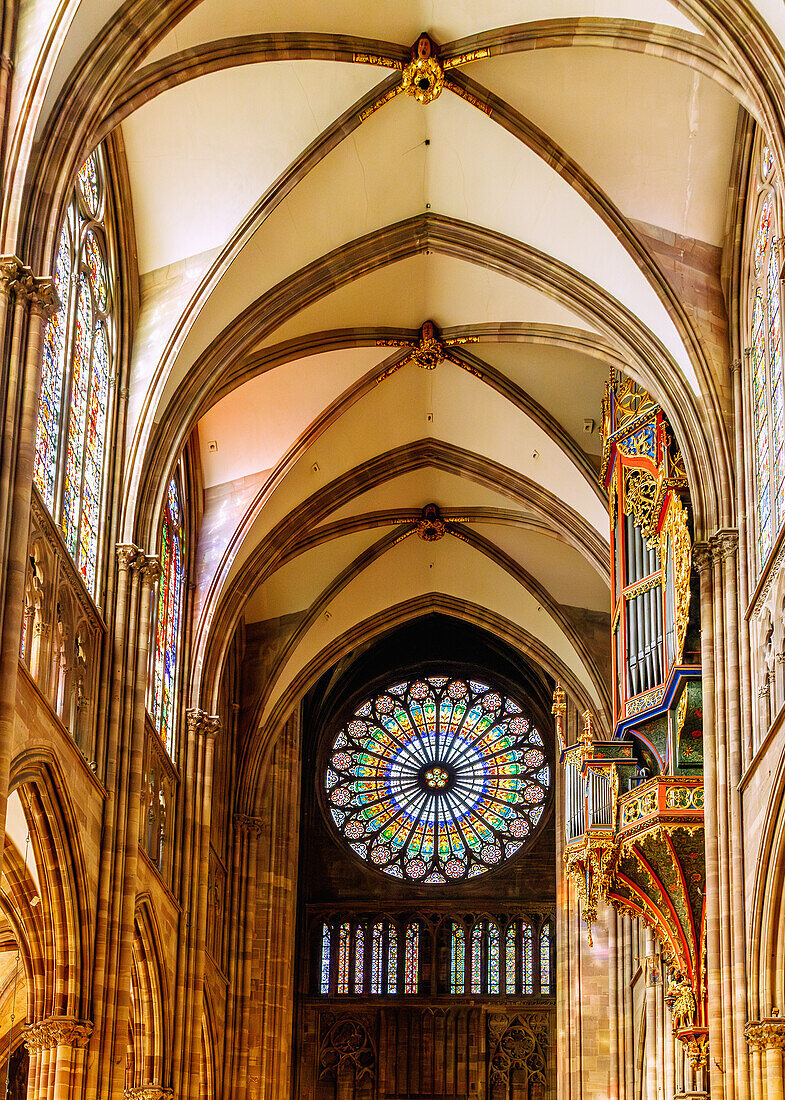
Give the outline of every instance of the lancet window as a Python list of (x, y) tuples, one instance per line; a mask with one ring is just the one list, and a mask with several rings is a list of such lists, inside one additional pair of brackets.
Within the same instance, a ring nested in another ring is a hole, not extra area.
[(753, 219), (749, 261), (748, 339), (748, 372), (751, 401), (751, 422), (754, 446), (754, 483), (758, 566), (765, 565), (778, 532), (785, 518), (785, 396), (783, 375), (782, 314), (779, 249), (778, 174), (770, 147), (764, 143), (758, 153), (755, 166)]
[(61, 530), (68, 549), (87, 588), (94, 594), (101, 546), (102, 516), (105, 494), (105, 462), (110, 421), (111, 385), (115, 370), (116, 331), (115, 300), (107, 230), (108, 204), (104, 158), (100, 149), (95, 151), (80, 170), (62, 227), (53, 279), (61, 307), (46, 325), (34, 464), (34, 481), (46, 505)]
[(179, 648), (181, 629), (184, 577), (184, 535), (182, 506), (176, 478), (173, 478), (168, 487), (161, 533), (161, 573), (158, 592), (150, 706), (151, 716), (161, 738), (171, 756), (174, 746), (175, 718), (174, 705), (177, 681)]
[(550, 921), (537, 917), (476, 917), (457, 919), (425, 913), (422, 918), (330, 917), (318, 921), (314, 927), (315, 964), (314, 987), (323, 995), (362, 996), (446, 994), (479, 997), (550, 995), (552, 991), (552, 938)]

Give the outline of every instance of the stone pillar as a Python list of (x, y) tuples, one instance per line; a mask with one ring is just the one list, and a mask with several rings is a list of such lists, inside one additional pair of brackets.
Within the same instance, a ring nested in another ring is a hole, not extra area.
[(86, 1048), (93, 1030), (92, 1022), (65, 1016), (51, 1016), (26, 1028), (24, 1042), (30, 1056), (30, 1065), (28, 1079), (28, 1100), (74, 1100), (81, 1096), (84, 1084)]
[(88, 1095), (117, 1096), (123, 1093), (130, 995), (130, 974), (136, 901), (139, 827), (146, 713), (145, 700), (149, 668), (148, 651), (152, 605), (152, 587), (160, 571), (159, 562), (131, 545), (118, 546), (118, 577), (114, 635), (112, 640), (111, 677), (104, 774), (108, 794), (102, 839), (93, 978), (93, 1010), (100, 1023), (93, 1040), (88, 1083)]
[(58, 304), (52, 281), (36, 277), (14, 257), (4, 257), (0, 263), (0, 299), (3, 317), (12, 316), (10, 338), (2, 345), (6, 332), (0, 327), (3, 360), (1, 374), (5, 387), (0, 442), (0, 642), (0, 823), (5, 821), (7, 791), (15, 709), (19, 650), (24, 609), (30, 510), (36, 427), (41, 379), (42, 338), (46, 320), (56, 309)]
[(220, 727), (220, 718), (193, 707), (186, 712), (189, 758), (193, 763), (186, 777), (187, 788), (179, 804), (183, 807), (184, 826), (180, 834), (183, 847), (181, 881), (184, 885), (182, 900), (184, 908), (178, 952), (177, 996), (179, 1025), (175, 1036), (176, 1052), (174, 1071), (178, 1097), (199, 1099), (199, 1066), (204, 975), (210, 826), (211, 822), (214, 742)]
[(653, 980), (653, 974), (659, 976), (659, 956), (656, 952), (655, 943), (652, 930), (648, 926), (645, 930), (644, 946), (645, 954), (644, 966), (645, 978), (645, 1017), (646, 1021), (645, 1042), (645, 1075), (646, 1085), (645, 1092), (646, 1100), (658, 1100), (658, 1070), (657, 1047), (658, 1043), (657, 986)]
[(299, 713), (289, 719), (276, 744), (265, 779), (266, 792), (259, 886), (260, 912), (260, 933), (258, 941), (261, 949), (260, 981), (262, 990), (261, 1017), (260, 1100), (274, 1100), (287, 1095), (290, 1089), (295, 970), (295, 944), (298, 874), (301, 764)]
[[(771, 1017), (749, 1022), (745, 1029), (747, 1042), (755, 1064), (761, 1067), (763, 1088), (760, 1100), (783, 1100), (785, 1093), (785, 1083), (783, 1071), (783, 1052), (785, 1052), (785, 1021), (774, 1012)], [(753, 1083), (759, 1076), (753, 1073)]]
[(264, 824), (261, 818), (236, 813), (233, 818), (234, 833), (232, 851), (231, 898), (230, 911), (233, 915), (229, 953), (229, 986), (227, 1020), (224, 1049), (228, 1085), (227, 1096), (233, 1100), (244, 1100), (248, 1095), (249, 1029), (252, 959), (255, 933), (257, 868), (259, 842)]

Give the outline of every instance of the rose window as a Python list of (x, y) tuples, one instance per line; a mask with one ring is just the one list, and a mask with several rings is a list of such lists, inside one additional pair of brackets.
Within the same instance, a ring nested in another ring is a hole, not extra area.
[(430, 677), (398, 683), (363, 704), (339, 732), (332, 745), (323, 781), (332, 821), (356, 855), (388, 875), (420, 883), (435, 884), (468, 879), (496, 867), (516, 853), (532, 835), (542, 815), (550, 783), (550, 771), (542, 738), (520, 706), (503, 692), (483, 682), (445, 677)]

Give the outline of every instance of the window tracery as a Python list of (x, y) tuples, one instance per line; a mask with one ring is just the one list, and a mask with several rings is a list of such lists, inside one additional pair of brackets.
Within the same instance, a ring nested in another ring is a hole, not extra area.
[(754, 453), (754, 486), (757, 521), (756, 532), (758, 565), (761, 569), (768, 559), (777, 534), (785, 518), (785, 387), (783, 378), (782, 315), (779, 250), (778, 177), (771, 148), (765, 142), (758, 152), (754, 186), (755, 201), (749, 275), (749, 376)]
[(161, 573), (158, 592), (150, 707), (154, 724), (168, 751), (172, 756), (175, 725), (174, 701), (176, 688), (184, 579), (184, 536), (182, 511), (177, 482), (174, 477), (169, 484), (164, 511), (161, 538)]
[(44, 334), (41, 390), (36, 435), (33, 479), (46, 505), (59, 526), (68, 549), (90, 593), (95, 592), (104, 491), (104, 468), (109, 424), (110, 386), (114, 373), (115, 320), (107, 232), (108, 201), (102, 152), (96, 149), (80, 171), (62, 227), (53, 279), (61, 307), (47, 323)]
[(551, 779), (542, 737), (514, 700), (484, 682), (432, 676), (398, 683), (362, 704), (334, 740), (323, 780), (332, 821), (356, 855), (390, 876), (431, 885), (470, 878), (496, 867), (516, 853), (534, 832), (543, 812)]

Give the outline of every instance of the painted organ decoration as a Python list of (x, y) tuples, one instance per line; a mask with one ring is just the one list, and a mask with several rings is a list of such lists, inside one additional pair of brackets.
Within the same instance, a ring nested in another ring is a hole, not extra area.
[(591, 713), (585, 712), (583, 731), (576, 746), (564, 745), (565, 693), (557, 686), (553, 710), (565, 768), (566, 802), (565, 866), (574, 884), (590, 937), (600, 904), (609, 902), (621, 913), (644, 920), (654, 931), (671, 974), (666, 999), (672, 1010), (673, 1028), (696, 1069), (706, 1066), (708, 1054), (705, 953), (702, 700), (697, 592), (693, 592), (691, 561), (691, 507), (682, 459), (661, 409), (633, 382), (614, 371), (607, 386), (603, 412), (603, 482), (608, 492), (611, 527), (611, 598), (614, 728), (610, 742), (596, 739)]

